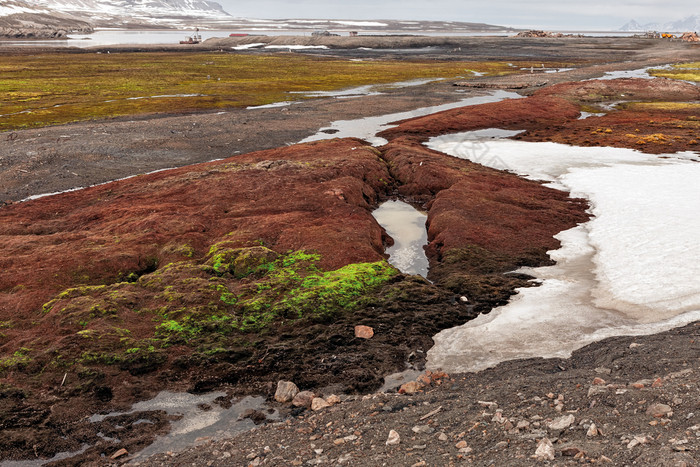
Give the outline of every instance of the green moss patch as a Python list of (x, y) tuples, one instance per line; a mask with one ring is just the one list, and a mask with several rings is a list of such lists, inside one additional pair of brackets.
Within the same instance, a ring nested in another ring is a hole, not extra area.
[(696, 82), (700, 82), (700, 62), (692, 62), (688, 63), (678, 64), (672, 66), (668, 69), (652, 69), (647, 72), (653, 76), (689, 81)]
[[(65, 362), (83, 366), (116, 365), (134, 374), (155, 369), (166, 361), (169, 348), (189, 348), (188, 354), (206, 360), (231, 354), (244, 355), (240, 351), (254, 342), (261, 333), (272, 333), (274, 328), (301, 322), (331, 322), (341, 314), (352, 312), (365, 304), (366, 297), (401, 274), (385, 261), (351, 264), (332, 271), (325, 271), (318, 267), (320, 255), (304, 251), (292, 251), (281, 254), (259, 245), (237, 248), (224, 241), (211, 247), (209, 255), (200, 261), (188, 260), (167, 264), (153, 273), (141, 275), (136, 282), (123, 282), (101, 287), (80, 287), (66, 290), (44, 305), (42, 311), (43, 318), (54, 322), (72, 337), (63, 340), (71, 349), (52, 349)], [(24, 353), (5, 362), (4, 367), (27, 363)]]

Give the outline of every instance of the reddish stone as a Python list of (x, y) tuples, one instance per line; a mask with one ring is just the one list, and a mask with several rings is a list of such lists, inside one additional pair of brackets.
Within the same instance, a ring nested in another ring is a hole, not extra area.
[(354, 329), (355, 337), (365, 339), (369, 339), (373, 337), (374, 335), (374, 331), (371, 327), (362, 325), (357, 325)]
[(430, 385), (432, 383), (432, 379), (429, 375), (425, 374), (422, 375), (417, 378), (417, 380), (418, 382), (426, 386)]
[(401, 394), (407, 394), (409, 395), (414, 394), (421, 390), (423, 387), (423, 385), (416, 381), (412, 381), (401, 385), (398, 392)]
[(294, 396), (292, 403), (295, 407), (303, 407), (307, 408), (307, 409), (311, 407), (312, 400), (316, 397), (314, 393), (310, 391), (301, 391)]

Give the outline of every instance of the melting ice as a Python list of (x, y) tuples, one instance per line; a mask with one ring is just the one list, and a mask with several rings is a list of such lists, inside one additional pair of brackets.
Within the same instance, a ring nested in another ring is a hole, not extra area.
[(697, 278), (700, 255), (700, 182), (700, 157), (692, 152), (652, 156), (628, 149), (612, 148), (573, 147), (549, 142), (539, 143), (505, 140), (490, 140), (485, 151), (473, 152), (473, 132), (433, 138), (427, 145), (436, 150), (497, 168), (510, 170), (527, 178), (546, 181), (551, 186), (589, 200), (593, 216), (590, 221), (555, 236), (563, 243), (559, 250), (548, 252), (557, 265), (523, 271), (536, 277), (540, 287), (520, 289), (510, 303), (459, 327), (446, 330), (435, 336), (435, 346), (428, 352), (428, 366), (454, 372), (480, 370), (510, 359), (533, 357), (567, 357), (574, 350), (597, 340), (616, 335), (639, 335), (659, 332), (700, 319), (700, 282)]

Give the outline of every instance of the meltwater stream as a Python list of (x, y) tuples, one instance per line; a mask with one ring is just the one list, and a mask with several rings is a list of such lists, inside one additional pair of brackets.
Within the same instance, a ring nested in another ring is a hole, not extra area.
[[(436, 344), (428, 353), (428, 366), (452, 372), (477, 371), (506, 360), (533, 357), (568, 357), (573, 350), (610, 336), (652, 334), (700, 319), (700, 281), (696, 280), (700, 269), (700, 215), (700, 155), (690, 152), (660, 155), (650, 155), (627, 149), (600, 147), (574, 147), (549, 142), (539, 143), (497, 139), (488, 142), (488, 157), (480, 156), (475, 162), (516, 173), (527, 178), (546, 181), (551, 187), (571, 192), (571, 196), (588, 198), (591, 208), (592, 220), (556, 235), (562, 244), (561, 248), (548, 254), (557, 262), (554, 266), (524, 270), (542, 284), (538, 287), (520, 289), (508, 305), (496, 309), (461, 326), (443, 331), (434, 337)], [(426, 144), (431, 148), (456, 157), (474, 159), (470, 132), (433, 138)]]
[(377, 147), (388, 143), (387, 139), (376, 136), (381, 131), (397, 126), (391, 123), (401, 120), (423, 116), (450, 109), (466, 106), (497, 102), (507, 99), (516, 99), (524, 97), (514, 92), (498, 90), (485, 95), (466, 98), (459, 101), (435, 106), (419, 108), (415, 110), (352, 120), (341, 120), (333, 122), (329, 127), (320, 129), (317, 133), (300, 141), (302, 143), (327, 139), (353, 137), (362, 139)]

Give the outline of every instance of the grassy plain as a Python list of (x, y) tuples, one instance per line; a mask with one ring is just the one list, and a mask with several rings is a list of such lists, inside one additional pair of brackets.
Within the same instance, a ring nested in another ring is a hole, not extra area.
[(516, 73), (529, 64), (495, 62), (375, 61), (352, 61), (290, 54), (252, 55), (216, 53), (161, 53), (78, 54), (70, 53), (50, 53), (35, 55), (8, 55), (0, 57), (0, 131), (111, 117), (166, 112), (186, 112), (266, 104), (307, 98), (298, 92), (334, 90), (363, 85), (389, 83), (422, 78), (470, 78), (477, 72), (489, 75), (500, 75)]
[(674, 65), (668, 69), (654, 69), (650, 70), (650, 74), (657, 77), (662, 77), (695, 82), (700, 82), (700, 62), (689, 62), (691, 63), (686, 63)]

